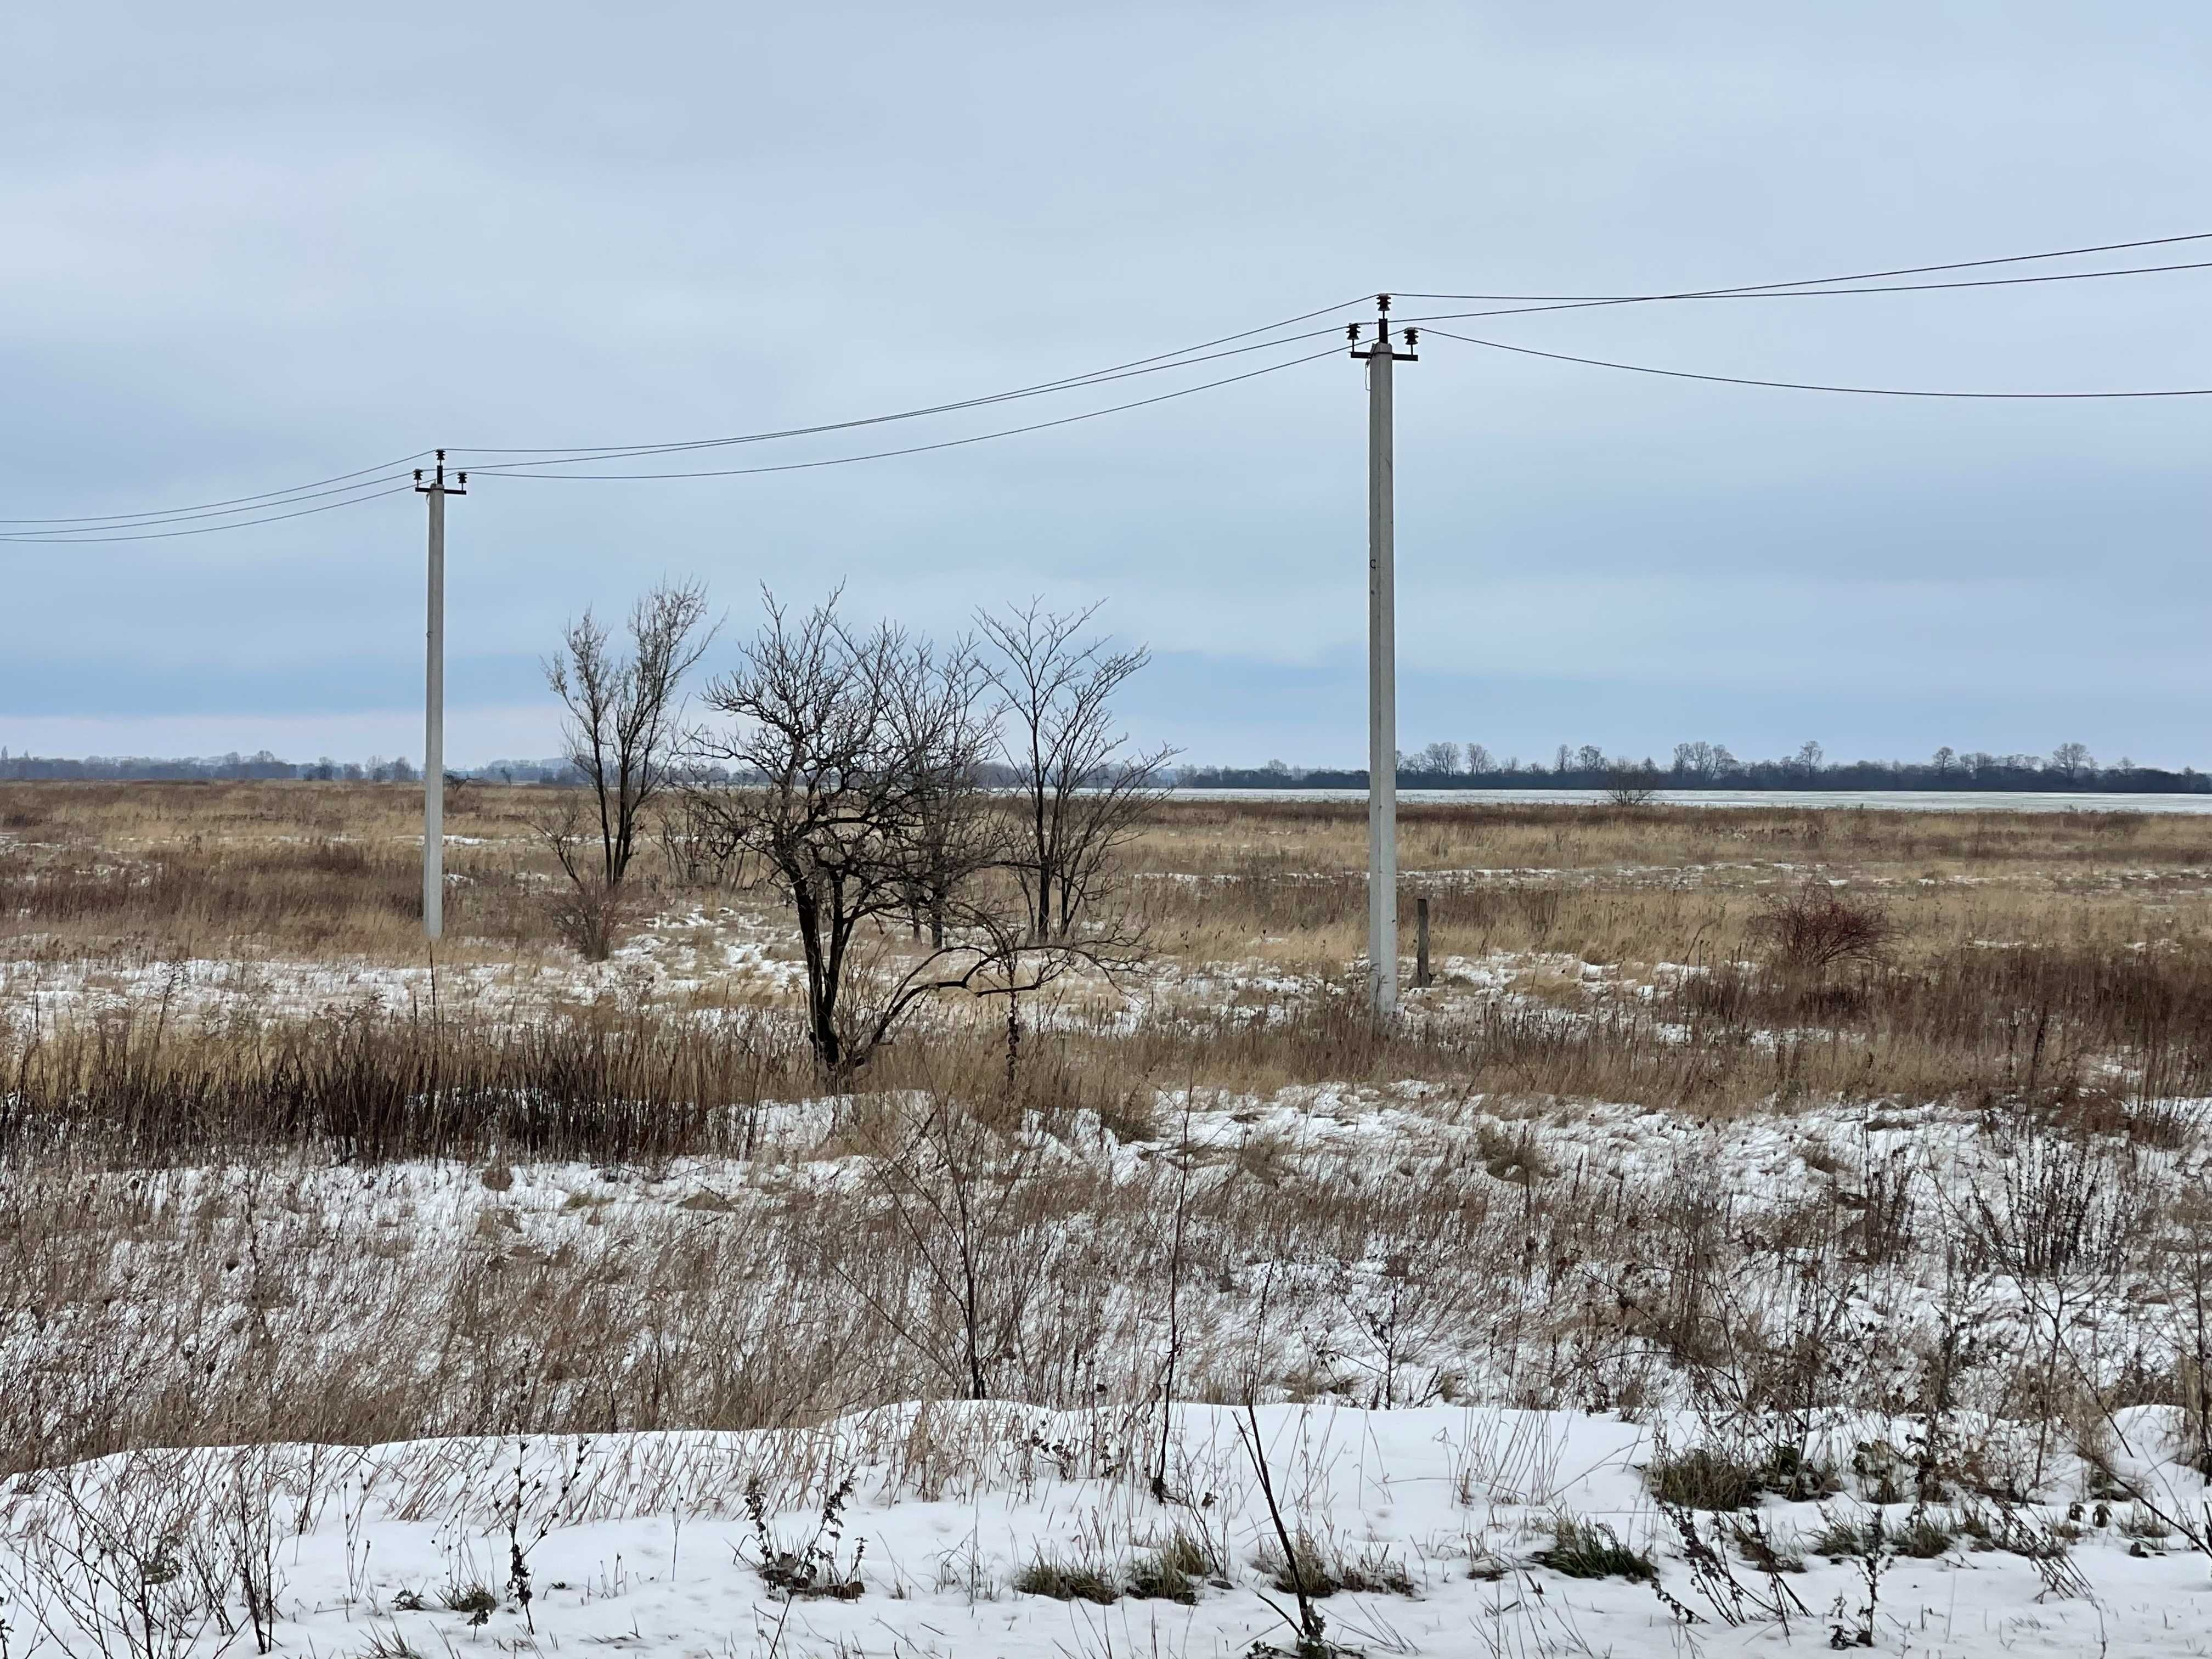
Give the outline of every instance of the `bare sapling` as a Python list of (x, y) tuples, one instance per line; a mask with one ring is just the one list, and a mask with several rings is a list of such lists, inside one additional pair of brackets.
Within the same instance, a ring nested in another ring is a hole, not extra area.
[(1144, 647), (1116, 650), (1105, 639), (1080, 637), (1098, 606), (1059, 614), (1036, 599), (999, 614), (981, 613), (977, 620), (994, 653), (988, 672), (1005, 705), (997, 737), (1000, 757), (1012, 775), (1021, 806), (1006, 860), (1022, 883), (1032, 935), (1039, 939), (1071, 938), (1087, 911), (1098, 908), (1109, 888), (1113, 855), (1131, 840), (1164, 793), (1160, 775), (1178, 751), (1169, 746), (1139, 751), (1115, 726), (1111, 700), (1151, 659)]
[(1014, 1355), (1068, 1245), (1055, 1220), (1042, 1147), (1036, 1135), (1016, 1133), (1010, 1140), (949, 1100), (933, 1099), (916, 1108), (893, 1108), (872, 1172), (882, 1218), (898, 1246), (869, 1261), (832, 1268), (903, 1344), (927, 1358), (944, 1382), (969, 1400), (992, 1399), (998, 1367)]
[(530, 1555), (565, 1516), (588, 1455), (589, 1440), (579, 1437), (573, 1459), (562, 1468), (549, 1503), (533, 1516), (529, 1511), (532, 1498), (544, 1486), (544, 1479), (528, 1480), (526, 1467), (528, 1441), (517, 1441), (514, 1489), (501, 1508), (509, 1547), (507, 1589), (524, 1614), (526, 1630), (535, 1635), (533, 1579), (528, 1563)]
[(1151, 1492), (1156, 1503), (1169, 1501), (1170, 1458), (1174, 1431), (1176, 1368), (1182, 1352), (1183, 1338), (1180, 1315), (1193, 1158), (1191, 1124), (1194, 1085), (1185, 1082), (1182, 1129), (1176, 1159), (1176, 1188), (1169, 1255), (1166, 1315), (1166, 1346), (1160, 1389), (1161, 1429), (1151, 1478)]
[(566, 757), (589, 793), (589, 816), (574, 802), (539, 824), (575, 895), (567, 912), (575, 944), (593, 960), (605, 957), (621, 908), (617, 900), (637, 851), (646, 811), (672, 784), (682, 747), (683, 681), (707, 649), (720, 625), (708, 623), (706, 591), (693, 582), (660, 585), (635, 602), (627, 623), (630, 650), (625, 654), (613, 647), (609, 632), (588, 611), (566, 629), (560, 651), (544, 665), (548, 684), (564, 705)]
[[(1290, 1585), (1297, 1609), (1295, 1621), (1278, 1607), (1277, 1612), (1292, 1629), (1294, 1640), (1288, 1659), (1334, 1659), (1341, 1650), (1326, 1637), (1327, 1621), (1316, 1602), (1318, 1586), (1309, 1586), (1306, 1567), (1312, 1550), (1300, 1548), (1287, 1526), (1273, 1488), (1254, 1398), (1247, 1393), (1242, 1419), (1233, 1419), (1241, 1442), (1254, 1468), (1262, 1501), (1282, 1553), (1285, 1566), (1282, 1580)], [(1254, 1653), (1279, 1651), (1255, 1644)]]

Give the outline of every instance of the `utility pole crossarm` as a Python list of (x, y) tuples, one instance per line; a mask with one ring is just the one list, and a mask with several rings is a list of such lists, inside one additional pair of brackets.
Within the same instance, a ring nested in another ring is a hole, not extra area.
[(1368, 952), (1371, 1005), (1379, 1018), (1395, 1016), (1398, 1002), (1395, 593), (1393, 371), (1396, 362), (1414, 360), (1415, 330), (1399, 330), (1405, 349), (1395, 341), (1389, 319), (1389, 295), (1380, 295), (1373, 343), (1361, 347), (1361, 324), (1347, 325), (1352, 356), (1366, 362), (1369, 399), (1369, 884)]
[(438, 449), (432, 477), (426, 483), (422, 468), (414, 469), (415, 489), (427, 499), (428, 525), (427, 560), (423, 878), (423, 925), (426, 939), (435, 942), (442, 934), (443, 850), (443, 774), (445, 501), (448, 495), (466, 494), (466, 471), (448, 482), (445, 465), (445, 449)]

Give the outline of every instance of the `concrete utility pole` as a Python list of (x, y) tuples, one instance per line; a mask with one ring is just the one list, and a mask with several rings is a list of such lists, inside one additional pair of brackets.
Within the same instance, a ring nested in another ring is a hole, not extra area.
[(447, 482), (444, 449), (439, 449), (432, 479), (424, 483), (422, 469), (414, 469), (416, 489), (427, 497), (428, 522), (426, 639), (426, 687), (424, 767), (423, 924), (426, 939), (435, 942), (442, 933), (442, 912), (445, 501), (449, 495), (465, 495), (466, 471), (460, 472), (453, 484)]
[(1401, 330), (1406, 349), (1395, 346), (1389, 323), (1389, 295), (1378, 295), (1375, 339), (1363, 349), (1358, 344), (1361, 325), (1348, 325), (1353, 356), (1367, 363), (1370, 425), (1369, 489), (1369, 907), (1368, 947), (1371, 1003), (1378, 1018), (1395, 1015), (1398, 999), (1395, 604), (1393, 372), (1395, 361), (1415, 361), (1416, 331)]

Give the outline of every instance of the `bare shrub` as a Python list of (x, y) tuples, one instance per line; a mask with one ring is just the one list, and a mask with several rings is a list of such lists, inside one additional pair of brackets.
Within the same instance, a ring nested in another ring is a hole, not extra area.
[(1656, 767), (1647, 763), (1640, 766), (1620, 761), (1610, 770), (1607, 785), (1607, 799), (1609, 805), (1620, 808), (1639, 808), (1651, 805), (1658, 798), (1660, 775)]
[[(77, 1468), (57, 1471), (40, 1480), (30, 1515), (14, 1517), (12, 1562), (0, 1553), (7, 1601), (64, 1652), (108, 1659), (167, 1659), (215, 1632), (228, 1644), (239, 1627), (229, 1603), (234, 1568), (246, 1569), (247, 1562), (218, 1536), (183, 1454), (142, 1454), (100, 1472)], [(246, 1583), (259, 1652), (269, 1652), (275, 1585), (265, 1577)]]
[(878, 1224), (887, 1245), (870, 1268), (855, 1261), (836, 1269), (902, 1342), (926, 1358), (945, 1384), (969, 1399), (992, 1398), (994, 1375), (1018, 1350), (1033, 1303), (1046, 1291), (1066, 1244), (1044, 1164), (1046, 1148), (1036, 1134), (1005, 1136), (952, 1102), (933, 1099), (915, 1108), (891, 1107), (877, 1137), (871, 1175), (880, 1202)]
[(1840, 890), (1818, 877), (1808, 878), (1792, 891), (1770, 899), (1760, 915), (1753, 920), (1747, 931), (1765, 945), (1767, 965), (1782, 974), (1817, 979), (1839, 963), (1849, 961), (1874, 964), (1887, 961), (1899, 927), (1879, 901)]
[(573, 797), (559, 811), (541, 817), (537, 828), (558, 861), (564, 880), (547, 891), (544, 902), (546, 916), (556, 937), (590, 962), (606, 961), (645, 907), (641, 896), (621, 881), (611, 881), (592, 858), (582, 810)]
[(745, 848), (723, 817), (688, 791), (680, 791), (663, 804), (654, 828), (670, 882), (679, 887), (732, 894), (747, 885), (748, 874)]

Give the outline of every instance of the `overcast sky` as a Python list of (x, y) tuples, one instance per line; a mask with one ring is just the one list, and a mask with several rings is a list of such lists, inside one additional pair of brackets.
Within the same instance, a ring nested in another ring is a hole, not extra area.
[[(9, 8), (0, 30), (0, 515), (15, 520), (189, 505), (328, 477), (428, 446), (623, 444), (769, 429), (972, 396), (1148, 356), (1372, 291), (1619, 292), (1744, 283), (2212, 229), (2212, 10), (2196, 0), (2055, 3), (1213, 5), (103, 6)], [(2211, 765), (2212, 399), (2004, 404), (1854, 398), (1647, 379), (1432, 341), (1398, 380), (1401, 744), (1444, 738), (1532, 757), (1564, 741), (1641, 756), (1698, 737), (1763, 756), (1816, 738), (1834, 757), (2087, 743), (2101, 759)], [(556, 726), (537, 659), (584, 605), (617, 610), (662, 573), (699, 576), (747, 629), (762, 586), (950, 633), (977, 606), (1035, 593), (1082, 604), (1157, 656), (1126, 707), (1133, 728), (1206, 761), (1358, 763), (1364, 755), (1365, 410), (1359, 367), (1335, 356), (1228, 388), (1004, 441), (848, 467), (677, 483), (479, 481), (450, 511), (450, 758), (549, 754)], [(420, 754), (422, 508), (409, 494), (236, 533), (70, 548), (1, 544), (0, 744), (46, 753)], [(2212, 271), (1956, 293), (1629, 307), (1448, 325), (1542, 349), (1749, 376), (2002, 390), (2212, 386)], [(732, 466), (957, 437), (1170, 389), (1206, 375), (1163, 376), (872, 433), (720, 453)]]

